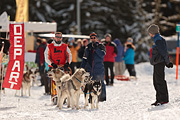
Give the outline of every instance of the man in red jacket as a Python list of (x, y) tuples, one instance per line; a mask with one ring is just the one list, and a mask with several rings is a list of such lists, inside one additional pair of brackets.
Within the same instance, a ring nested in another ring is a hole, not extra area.
[[(103, 43), (106, 48), (106, 55), (104, 57), (104, 61), (105, 75), (106, 85), (111, 85), (113, 85), (114, 81), (114, 73), (113, 68), (115, 60), (115, 58), (117, 54), (117, 48), (115, 43), (113, 42), (111, 42), (111, 36), (110, 34), (106, 34), (105, 37), (105, 42), (103, 42)], [(111, 81), (111, 83), (109, 84), (109, 79), (108, 68), (110, 69)]]
[(52, 43), (47, 46), (44, 54), (45, 56), (45, 60), (48, 64), (50, 67), (57, 68), (59, 66), (63, 66), (65, 71), (68, 71), (69, 64), (71, 63), (72, 59), (72, 57), (70, 49), (69, 50), (68, 45), (62, 42), (62, 33), (60, 32), (56, 32), (55, 34), (55, 38), (53, 39), (55, 39)]

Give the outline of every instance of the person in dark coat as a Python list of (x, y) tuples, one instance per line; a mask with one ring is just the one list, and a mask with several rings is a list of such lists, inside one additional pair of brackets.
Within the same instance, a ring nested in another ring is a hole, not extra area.
[(83, 39), (82, 44), (82, 45), (78, 51), (78, 57), (82, 59), (83, 57), (86, 46), (90, 43), (89, 42), (87, 39)]
[(122, 45), (120, 40), (117, 38), (113, 41), (116, 45), (117, 47), (117, 56), (115, 58), (115, 65), (114, 63), (115, 69), (115, 73), (116, 77), (118, 75), (123, 75), (125, 67), (123, 60), (124, 53), (124, 49), (123, 45)]
[(87, 46), (85, 50), (84, 56), (82, 62), (81, 66), (83, 69), (84, 67), (87, 72), (90, 72), (90, 75), (93, 77), (92, 80), (101, 81), (102, 89), (101, 95), (100, 96), (99, 101), (106, 101), (106, 88), (104, 82), (104, 67), (103, 60), (106, 53), (106, 50), (104, 45), (98, 42), (97, 35), (97, 34), (93, 32), (93, 33), (90, 34), (90, 39), (91, 41)]
[[(114, 81), (114, 73), (113, 69), (116, 55), (117, 55), (117, 48), (115, 43), (111, 41), (111, 34), (106, 34), (105, 37), (105, 42), (102, 42), (102, 43), (106, 48), (106, 56), (105, 54), (104, 59), (105, 75), (106, 85), (113, 85)], [(109, 76), (108, 69), (110, 69), (111, 82), (109, 84)]]
[(172, 68), (174, 63), (170, 62), (165, 39), (161, 36), (160, 37), (159, 31), (159, 27), (157, 25), (153, 24), (149, 26), (148, 31), (149, 35), (151, 36), (154, 41), (154, 45), (152, 47), (152, 54), (150, 60), (151, 66), (152, 64), (154, 68), (153, 77), (153, 84), (156, 91), (156, 101), (150, 105), (158, 106), (169, 102), (169, 98), (168, 93), (167, 84), (165, 80), (165, 70), (164, 72), (165, 67)]
[(45, 66), (45, 62), (44, 53), (45, 47), (46, 47), (44, 43), (43, 44), (41, 39), (37, 39), (36, 43), (38, 47), (37, 48), (36, 56), (35, 63), (37, 63), (37, 65), (38, 65), (41, 78), (40, 80), (41, 84), (40, 86), (43, 86), (44, 84), (44, 79), (43, 81), (45, 74), (45, 70), (44, 72)]

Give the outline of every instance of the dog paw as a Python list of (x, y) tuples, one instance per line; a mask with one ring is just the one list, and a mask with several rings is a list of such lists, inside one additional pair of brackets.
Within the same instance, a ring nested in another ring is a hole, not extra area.
[(82, 108), (80, 107), (75, 108), (78, 110)]
[(67, 108), (70, 108), (70, 105), (68, 105)]

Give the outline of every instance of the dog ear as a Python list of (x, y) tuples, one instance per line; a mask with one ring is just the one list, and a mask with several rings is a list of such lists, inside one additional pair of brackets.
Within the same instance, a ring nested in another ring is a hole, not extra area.
[(29, 68), (27, 64), (25, 64), (26, 70), (27, 72), (29, 69)]
[(36, 68), (35, 73), (39, 72), (39, 69), (37, 69)]
[(56, 68), (56, 73), (59, 74), (60, 73), (60, 69)]
[(54, 69), (50, 70), (54, 73), (57, 71)]
[(33, 73), (31, 69), (27, 70), (30, 72), (28, 73)]
[(95, 82), (95, 80), (91, 80), (91, 83), (94, 84)]

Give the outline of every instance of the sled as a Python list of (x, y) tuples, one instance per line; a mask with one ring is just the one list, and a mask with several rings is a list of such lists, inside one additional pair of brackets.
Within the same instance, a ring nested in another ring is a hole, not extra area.
[(56, 89), (55, 80), (54, 82), (51, 78), (51, 100), (54, 105), (58, 104), (56, 103), (57, 99), (57, 93)]
[(122, 81), (129, 81), (131, 79), (129, 77), (122, 75), (118, 75), (114, 77), (116, 79)]

